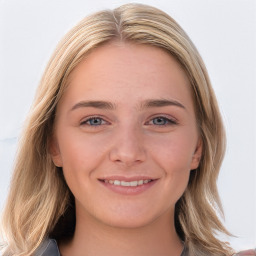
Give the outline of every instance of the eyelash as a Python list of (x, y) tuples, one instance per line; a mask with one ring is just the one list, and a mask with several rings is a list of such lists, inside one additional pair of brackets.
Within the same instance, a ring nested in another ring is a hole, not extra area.
[(148, 122), (147, 121), (148, 125), (150, 122), (154, 122), (155, 119), (156, 121), (156, 119), (164, 121), (164, 124), (156, 124), (154, 123), (149, 125), (162, 126), (166, 127), (164, 126), (176, 125), (178, 124), (176, 120), (174, 119), (168, 118), (164, 116), (157, 116), (153, 118)]
[[(178, 124), (176, 120), (168, 118), (164, 116), (157, 116), (153, 118), (149, 120), (151, 121), (146, 122), (146, 125), (154, 125), (159, 127), (162, 126), (176, 125)], [(109, 123), (102, 118), (98, 116), (94, 116), (89, 118), (88, 118), (80, 123), (80, 125), (87, 125), (95, 128)], [(101, 123), (99, 124), (93, 124), (88, 122), (99, 119)], [(164, 124), (158, 124), (154, 123), (154, 120), (156, 120), (156, 119), (164, 121)], [(149, 123), (153, 122), (152, 124)]]
[[(102, 118), (98, 116), (94, 116), (89, 118), (88, 118), (80, 123), (80, 125), (87, 125), (93, 127), (95, 127), (103, 125), (109, 123)], [(94, 124), (89, 124), (90, 121), (97, 120), (97, 119), (101, 121), (101, 122), (100, 124), (96, 124), (92, 125)], [(104, 122), (104, 124), (101, 123)]]

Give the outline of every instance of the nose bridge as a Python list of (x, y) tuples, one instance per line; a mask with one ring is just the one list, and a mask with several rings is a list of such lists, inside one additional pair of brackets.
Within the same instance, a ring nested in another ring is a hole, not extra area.
[(113, 144), (110, 154), (110, 157), (112, 161), (119, 162), (128, 165), (132, 165), (132, 164), (144, 161), (146, 156), (146, 153), (143, 141), (143, 134), (142, 129), (141, 129), (137, 126), (130, 123), (131, 124), (126, 124), (120, 125), (120, 126), (117, 130), (114, 135)]

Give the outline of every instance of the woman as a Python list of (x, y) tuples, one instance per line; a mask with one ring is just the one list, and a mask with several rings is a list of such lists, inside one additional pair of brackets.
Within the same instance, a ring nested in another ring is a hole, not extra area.
[(216, 210), (221, 212), (221, 206), (217, 190), (216, 183), (225, 148), (225, 135), (216, 100), (204, 65), (194, 45), (175, 21), (166, 14), (152, 7), (134, 4), (128, 4), (111, 11), (103, 11), (86, 18), (70, 31), (60, 43), (51, 59), (42, 79), (21, 140), (10, 192), (3, 219), (3, 225), (8, 244), (4, 255), (174, 255), (232, 255), (233, 251), (228, 245), (215, 237), (216, 232), (229, 234), (217, 217)]

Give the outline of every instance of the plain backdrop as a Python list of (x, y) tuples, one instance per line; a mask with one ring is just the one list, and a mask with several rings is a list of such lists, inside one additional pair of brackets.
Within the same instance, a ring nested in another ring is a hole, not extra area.
[[(227, 131), (227, 139), (228, 143), (226, 157), (223, 164), (218, 182), (219, 189), (226, 217), (225, 224), (229, 231), (236, 236), (229, 239), (234, 249), (242, 249), (256, 247), (256, 147), (256, 107), (255, 103), (256, 99), (256, 11), (255, 0), (141, 0), (136, 2), (152, 5), (165, 11), (169, 14), (183, 27), (197, 47), (205, 62), (214, 88), (217, 95)], [(0, 211), (6, 198), (19, 134), (25, 117), (28, 112), (31, 103), (37, 86), (47, 62), (57, 43), (65, 33), (87, 14), (106, 8), (113, 8), (131, 1), (113, 0), (71, 0), (0, 0)]]

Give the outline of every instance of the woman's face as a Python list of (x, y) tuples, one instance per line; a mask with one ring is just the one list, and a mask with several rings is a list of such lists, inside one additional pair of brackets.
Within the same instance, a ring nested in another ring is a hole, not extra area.
[(191, 170), (198, 167), (201, 154), (201, 142), (199, 138), (189, 82), (184, 72), (175, 59), (162, 50), (153, 46), (137, 45), (116, 42), (102, 46), (90, 53), (75, 69), (70, 76), (68, 87), (57, 107), (54, 136), (51, 147), (52, 158), (55, 164), (62, 167), (66, 181), (75, 198), (77, 215), (86, 218), (90, 217), (99, 222), (116, 227), (137, 227), (146, 225), (159, 218), (173, 214), (175, 204), (186, 188)]

